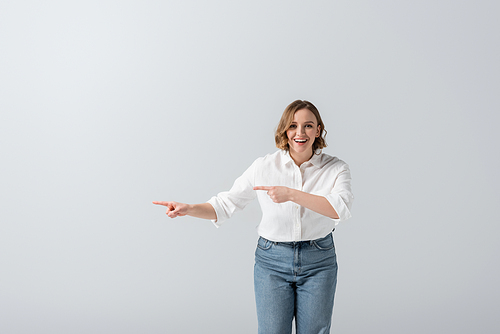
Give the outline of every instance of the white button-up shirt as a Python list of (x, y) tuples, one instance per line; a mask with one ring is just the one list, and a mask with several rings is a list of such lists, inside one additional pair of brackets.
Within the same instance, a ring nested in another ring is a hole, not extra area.
[[(294, 162), (287, 151), (281, 150), (257, 159), (234, 183), (229, 191), (222, 192), (207, 201), (214, 207), (217, 217), (213, 222), (218, 227), (237, 211), (241, 210), (257, 196), (263, 213), (261, 221), (257, 228), (258, 234), (268, 240), (282, 242), (312, 240), (324, 237), (331, 232), (338, 223), (351, 217), (350, 211), (353, 200), (350, 183), (351, 179), (349, 166), (341, 160), (323, 153), (313, 155), (311, 159), (298, 167)], [(261, 190), (257, 191), (253, 190), (253, 186), (284, 186), (316, 195), (324, 196), (329, 202), (338, 214), (339, 219), (333, 219), (315, 212), (290, 201), (283, 203), (274, 203), (266, 192)]]

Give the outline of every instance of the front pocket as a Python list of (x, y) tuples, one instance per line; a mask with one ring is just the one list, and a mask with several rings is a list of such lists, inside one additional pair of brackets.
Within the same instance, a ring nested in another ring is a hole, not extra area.
[(270, 249), (273, 243), (273, 242), (270, 241), (264, 238), (260, 237), (258, 241), (257, 247), (263, 250), (266, 250)]
[(329, 235), (321, 239), (313, 240), (313, 245), (319, 250), (330, 250), (334, 248), (334, 244), (332, 235), (330, 233)]

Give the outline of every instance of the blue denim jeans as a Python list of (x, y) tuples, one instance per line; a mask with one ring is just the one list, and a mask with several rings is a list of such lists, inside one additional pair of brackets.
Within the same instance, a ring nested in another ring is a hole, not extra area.
[(311, 334), (330, 333), (330, 329), (337, 278), (337, 262), (332, 233), (323, 238), (309, 241), (293, 242), (273, 242), (260, 237), (255, 254), (254, 283), (258, 321), (258, 334), (292, 334), (292, 321), (295, 317), (296, 330), (297, 334)]

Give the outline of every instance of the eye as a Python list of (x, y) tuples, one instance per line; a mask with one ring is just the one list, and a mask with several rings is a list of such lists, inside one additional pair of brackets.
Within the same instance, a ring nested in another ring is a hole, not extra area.
[(292, 124), (292, 126), (291, 124), (289, 128), (291, 129), (295, 129), (297, 126), (294, 124)]
[(306, 125), (306, 127), (310, 128), (314, 127), (310, 124)]

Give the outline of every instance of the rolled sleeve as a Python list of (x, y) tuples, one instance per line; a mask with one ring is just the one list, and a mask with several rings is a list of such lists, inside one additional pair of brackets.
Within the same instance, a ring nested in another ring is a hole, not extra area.
[(212, 222), (217, 228), (221, 226), (223, 221), (228, 219), (227, 217), (223, 218), (223, 212), (221, 206), (218, 201), (217, 196), (213, 196), (210, 200), (207, 201), (207, 203), (211, 204), (214, 209), (217, 218), (210, 221), (212, 221)]
[(229, 191), (222, 192), (213, 197), (209, 200), (207, 202), (211, 204), (215, 210), (217, 219), (213, 220), (212, 221), (216, 227), (220, 227), (222, 223), (232, 217), (234, 213), (243, 209), (256, 197), (256, 193), (253, 189), (254, 183), (254, 172), (256, 160), (240, 177), (236, 179), (233, 185)]
[(337, 225), (341, 221), (348, 220), (351, 216), (351, 208), (354, 197), (351, 190), (351, 176), (350, 171), (348, 165), (345, 165), (342, 170), (338, 175), (331, 193), (324, 196), (329, 202), (337, 213), (339, 219), (333, 219)]

